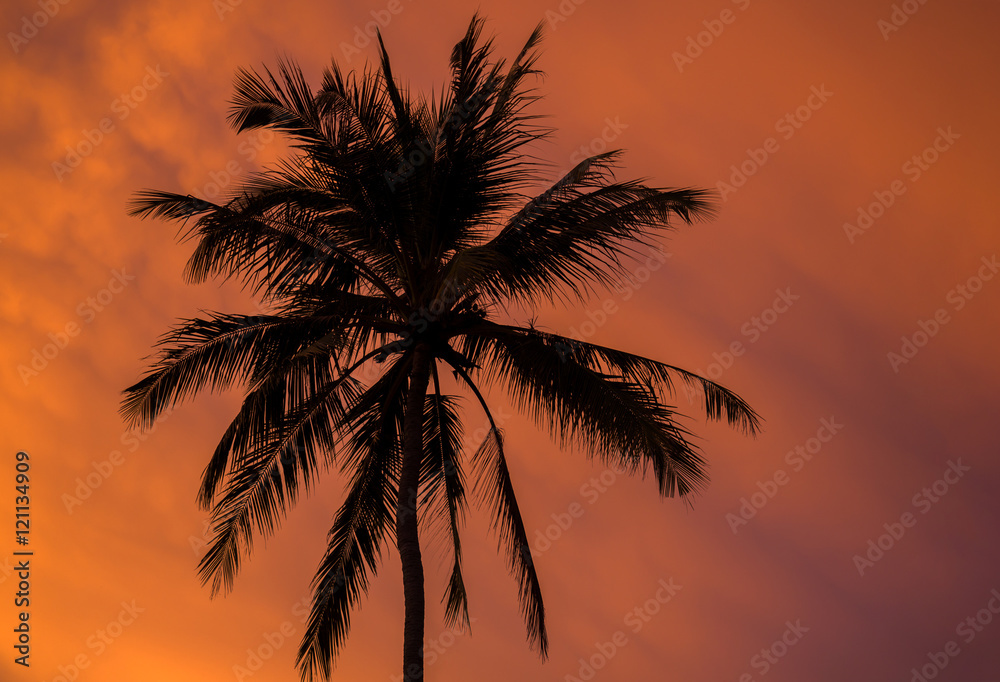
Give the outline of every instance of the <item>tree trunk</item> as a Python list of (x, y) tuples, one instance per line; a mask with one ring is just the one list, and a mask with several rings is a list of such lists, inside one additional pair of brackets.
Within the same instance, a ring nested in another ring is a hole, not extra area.
[(404, 414), (401, 471), (396, 513), (397, 548), (401, 559), (404, 599), (403, 682), (417, 682), (423, 679), (423, 649), (425, 608), (423, 573), (417, 525), (417, 497), (423, 447), (423, 418), (425, 397), (430, 375), (430, 349), (427, 344), (418, 342), (415, 348)]

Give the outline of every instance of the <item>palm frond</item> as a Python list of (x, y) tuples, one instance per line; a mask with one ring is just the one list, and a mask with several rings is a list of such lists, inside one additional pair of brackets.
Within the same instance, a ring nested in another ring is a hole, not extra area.
[(468, 602), (461, 565), (461, 547), (460, 530), (465, 504), (464, 476), (461, 467), (462, 427), (455, 397), (441, 394), (436, 368), (433, 372), (434, 392), (426, 397), (424, 420), (424, 455), (419, 486), (423, 493), (422, 506), (435, 512), (452, 553), (452, 570), (444, 598), (446, 622), (450, 625), (461, 624), (465, 629), (469, 627)]
[(401, 359), (353, 403), (343, 423), (351, 428), (350, 453), (344, 464), (345, 470), (353, 471), (348, 494), (337, 514), (329, 536), (328, 546), (312, 584), (313, 596), (309, 617), (296, 659), (303, 680), (330, 679), (334, 662), (348, 635), (351, 611), (367, 592), (369, 576), (376, 574), (385, 537), (394, 535), (394, 519), (400, 460), (400, 443), (405, 395), (405, 380), (410, 364), (406, 359)]
[(234, 129), (238, 132), (269, 127), (289, 135), (301, 146), (307, 149), (329, 145), (329, 139), (323, 132), (316, 100), (300, 68), (293, 61), (283, 59), (278, 62), (278, 76), (265, 67), (264, 76), (252, 69), (238, 68), (235, 82), (235, 89), (228, 118)]
[(463, 351), (485, 376), (504, 385), (516, 404), (563, 445), (582, 444), (591, 455), (642, 473), (652, 466), (663, 496), (686, 495), (702, 488), (707, 481), (706, 462), (690, 440), (691, 434), (678, 423), (679, 415), (663, 404), (649, 386), (620, 375), (606, 373), (581, 362), (558, 346), (556, 340), (534, 331), (484, 323), (480, 331), (467, 335)]
[(318, 338), (329, 338), (333, 329), (329, 319), (305, 319), (268, 315), (251, 316), (214, 313), (207, 319), (187, 319), (159, 339), (157, 346), (161, 349), (158, 357), (141, 380), (125, 390), (120, 410), (130, 426), (149, 427), (163, 410), (175, 405), (205, 388), (219, 390), (228, 388), (255, 375), (262, 376), (278, 357), (286, 358)]
[(252, 552), (254, 531), (270, 536), (290, 505), (295, 503), (302, 487), (308, 491), (318, 470), (318, 458), (330, 459), (339, 439), (338, 427), (342, 424), (347, 405), (354, 400), (358, 392), (357, 382), (348, 375), (342, 375), (314, 393), (297, 409), (289, 413), (278, 428), (269, 432), (263, 442), (234, 463), (225, 489), (212, 514), (212, 537), (207, 551), (199, 563), (199, 573), (203, 583), (211, 582), (213, 596), (224, 590), (230, 591), (244, 555)]
[(542, 592), (531, 554), (527, 533), (520, 512), (504, 452), (503, 435), (480, 391), (466, 371), (461, 366), (453, 368), (477, 398), (490, 424), (490, 430), (472, 458), (475, 482), (474, 490), (480, 504), (490, 510), (493, 530), (497, 533), (501, 548), (506, 552), (509, 568), (518, 585), (519, 603), (525, 623), (529, 645), (537, 650), (543, 658), (547, 657), (548, 641)]
[(699, 389), (705, 396), (704, 407), (706, 415), (711, 420), (726, 420), (730, 425), (751, 436), (757, 435), (762, 427), (762, 420), (759, 414), (740, 396), (714, 381), (678, 367), (633, 354), (591, 343), (534, 330), (526, 331), (543, 339), (555, 346), (563, 358), (570, 357), (591, 368), (605, 367), (634, 383), (654, 388), (660, 400), (671, 400), (679, 397), (674, 381), (678, 378), (691, 388)]
[[(280, 430), (289, 413), (297, 409), (330, 382), (333, 378), (328, 353), (308, 345), (292, 356), (282, 359), (275, 359), (273, 366), (256, 378), (238, 413), (220, 439), (203, 474), (197, 501), (204, 510), (212, 508), (218, 488), (227, 472), (234, 474), (237, 463), (245, 461), (249, 452), (264, 450), (271, 441), (272, 435)], [(353, 375), (364, 363), (389, 351), (389, 346), (380, 346), (363, 355), (341, 373), (341, 378)]]
[(218, 489), (227, 471), (231, 472), (234, 461), (244, 461), (249, 452), (260, 449), (268, 442), (270, 435), (280, 429), (286, 417), (290, 405), (301, 403), (300, 396), (309, 392), (317, 383), (321, 385), (331, 379), (329, 359), (314, 354), (302, 357), (296, 356), (288, 359), (283, 370), (272, 371), (250, 391), (244, 400), (238, 413), (220, 439), (204, 471), (198, 495), (199, 505), (204, 509), (211, 509)]
[(608, 288), (628, 275), (628, 262), (644, 248), (651, 248), (663, 231), (674, 228), (670, 218), (675, 216), (686, 222), (709, 217), (712, 213), (709, 191), (694, 189), (660, 189), (647, 186), (637, 181), (609, 182), (606, 176), (615, 157), (611, 152), (585, 160), (537, 198), (529, 202), (509, 220), (502, 230), (489, 242), (456, 255), (454, 269), (469, 274), (458, 281), (462, 287), (481, 292), (495, 301), (516, 301), (531, 303), (541, 300), (566, 299), (570, 291), (582, 300), (599, 288)]

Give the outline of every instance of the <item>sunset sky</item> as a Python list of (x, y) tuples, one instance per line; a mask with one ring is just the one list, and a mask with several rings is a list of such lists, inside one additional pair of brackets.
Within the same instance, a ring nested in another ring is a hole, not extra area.
[[(463, 534), (472, 634), (449, 630), (440, 603), (449, 572), (442, 546), (425, 542), (427, 680), (657, 680), (687, 682), (985, 681), (1000, 675), (1000, 500), (998, 484), (1000, 281), (997, 209), (999, 6), (982, 0), (813, 3), (773, 0), (479, 2), (187, 0), (171, 1), (10, 0), (0, 11), (0, 148), (0, 387), (0, 497), (6, 533), (0, 562), (0, 679), (6, 681), (291, 682), (309, 586), (346, 481), (333, 470), (244, 566), (232, 595), (212, 599), (195, 574), (209, 532), (194, 498), (204, 465), (239, 403), (240, 394), (205, 395), (174, 410), (149, 433), (128, 433), (117, 411), (122, 389), (139, 379), (154, 342), (174, 321), (207, 310), (254, 314), (255, 302), (234, 284), (185, 285), (181, 275), (192, 245), (176, 243), (176, 225), (127, 217), (125, 204), (137, 189), (154, 188), (212, 197), (287, 153), (280, 140), (265, 132), (237, 136), (226, 122), (235, 71), (293, 56), (316, 88), (330, 59), (356, 69), (376, 55), (366, 29), (380, 25), (396, 74), (415, 90), (439, 93), (448, 76), (448, 57), (478, 6), (501, 55), (512, 59), (538, 21), (546, 28), (536, 111), (558, 132), (536, 150), (558, 173), (590, 153), (625, 149), (619, 179), (641, 177), (658, 186), (711, 188), (719, 192), (718, 218), (675, 231), (633, 266), (633, 279), (580, 305), (531, 311), (538, 327), (642, 354), (710, 376), (742, 395), (767, 421), (756, 440), (704, 420), (700, 402), (681, 392), (677, 401), (711, 464), (711, 485), (691, 505), (658, 498), (655, 481), (626, 478), (574, 451), (560, 449), (496, 389), (488, 397), (504, 417), (510, 465), (544, 591), (551, 649), (545, 663), (527, 648), (516, 589), (484, 514), (472, 505)], [(403, 604), (398, 556), (390, 547), (337, 664), (335, 679), (384, 682), (400, 674)], [(30, 670), (15, 664), (17, 549), (31, 549)], [(14, 545), (15, 452), (30, 454), (31, 545)], [(482, 429), (482, 413), (469, 408), (466, 432)]]

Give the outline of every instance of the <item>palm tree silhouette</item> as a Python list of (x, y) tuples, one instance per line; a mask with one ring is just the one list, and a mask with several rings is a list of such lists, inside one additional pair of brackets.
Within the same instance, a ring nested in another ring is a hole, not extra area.
[[(659, 188), (613, 178), (618, 151), (589, 157), (530, 201), (522, 191), (541, 182), (540, 164), (527, 155), (525, 146), (549, 134), (525, 108), (538, 97), (525, 80), (536, 73), (540, 24), (511, 64), (492, 60), (492, 40), (482, 40), (483, 20), (476, 15), (451, 55), (451, 82), (438, 98), (415, 98), (397, 84), (380, 35), (380, 66), (344, 75), (334, 62), (315, 94), (294, 62), (281, 60), (276, 73), (239, 70), (229, 119), (238, 132), (266, 127), (285, 135), (299, 153), (245, 180), (219, 204), (163, 190), (137, 192), (129, 213), (182, 222), (181, 238), (196, 241), (184, 275), (189, 282), (234, 278), (270, 305), (271, 312), (254, 316), (218, 313), (183, 321), (158, 340), (159, 353), (143, 378), (124, 392), (122, 415), (134, 427), (149, 427), (161, 412), (205, 389), (246, 386), (245, 400), (208, 462), (197, 499), (212, 512), (213, 538), (198, 570), (214, 594), (229, 590), (256, 533), (267, 537), (322, 470), (336, 463), (350, 480), (313, 583), (311, 610), (296, 662), (303, 679), (330, 678), (336, 654), (348, 636), (351, 610), (367, 590), (386, 543), (394, 538), (402, 564), (405, 607), (403, 679), (423, 679), (424, 581), (418, 528), (437, 521), (445, 531), (453, 567), (444, 595), (447, 623), (469, 625), (459, 530), (466, 504), (467, 470), (503, 544), (532, 647), (545, 657), (547, 638), (541, 590), (505, 457), (504, 439), (479, 386), (492, 381), (507, 390), (514, 404), (564, 445), (575, 444), (633, 473), (653, 471), (662, 496), (687, 496), (706, 483), (705, 462), (667, 403), (680, 382), (704, 392), (706, 415), (755, 434), (760, 418), (741, 398), (714, 382), (673, 366), (606, 347), (504, 322), (505, 305), (580, 299), (621, 279), (637, 246), (651, 246), (675, 217), (687, 223), (712, 214), (707, 191)], [(460, 394), (485, 413), (491, 430), (475, 452), (463, 452)]]

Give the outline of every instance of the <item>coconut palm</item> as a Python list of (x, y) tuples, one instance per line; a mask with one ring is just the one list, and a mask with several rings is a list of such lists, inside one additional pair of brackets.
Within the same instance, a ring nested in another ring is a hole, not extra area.
[[(551, 184), (528, 147), (549, 133), (526, 108), (538, 97), (527, 81), (535, 75), (540, 25), (513, 61), (492, 60), (492, 41), (482, 37), (483, 21), (477, 15), (451, 54), (451, 81), (438, 97), (415, 97), (395, 79), (380, 35), (380, 64), (345, 75), (334, 62), (315, 93), (295, 63), (282, 60), (275, 71), (239, 70), (229, 119), (237, 132), (267, 127), (284, 135), (298, 153), (262, 172), (250, 175), (218, 203), (166, 191), (139, 191), (129, 211), (134, 215), (179, 221), (195, 247), (184, 273), (189, 282), (234, 278), (266, 303), (266, 313), (255, 315), (212, 313), (182, 321), (163, 336), (146, 376), (125, 391), (121, 413), (135, 427), (149, 427), (161, 412), (205, 389), (246, 388), (242, 405), (208, 460), (197, 500), (212, 513), (213, 537), (198, 569), (214, 594), (228, 591), (256, 536), (272, 535), (285, 514), (323, 471), (336, 464), (349, 480), (312, 587), (311, 610), (296, 662), (303, 679), (330, 678), (335, 658), (348, 636), (351, 612), (365, 595), (387, 545), (394, 542), (401, 558), (404, 591), (403, 676), (410, 680), (423, 679), (424, 583), (419, 530), (442, 530), (452, 570), (442, 597), (449, 625), (469, 624), (460, 531), (468, 496), (488, 510), (514, 579), (530, 645), (545, 657), (547, 638), (541, 588), (509, 471), (503, 434), (482, 391), (488, 382), (507, 390), (513, 403), (564, 446), (579, 445), (591, 456), (642, 475), (651, 470), (661, 495), (687, 497), (706, 484), (706, 463), (669, 404), (682, 384), (703, 391), (705, 412), (753, 435), (759, 418), (741, 398), (714, 382), (668, 364), (515, 323), (506, 308), (580, 300), (621, 280), (636, 249), (650, 247), (668, 228), (711, 215), (710, 196), (699, 189), (664, 189), (613, 177), (618, 151), (594, 155)], [(483, 443), (463, 451), (463, 407), (482, 410), (491, 427)], [(529, 200), (524, 192), (550, 185)]]

